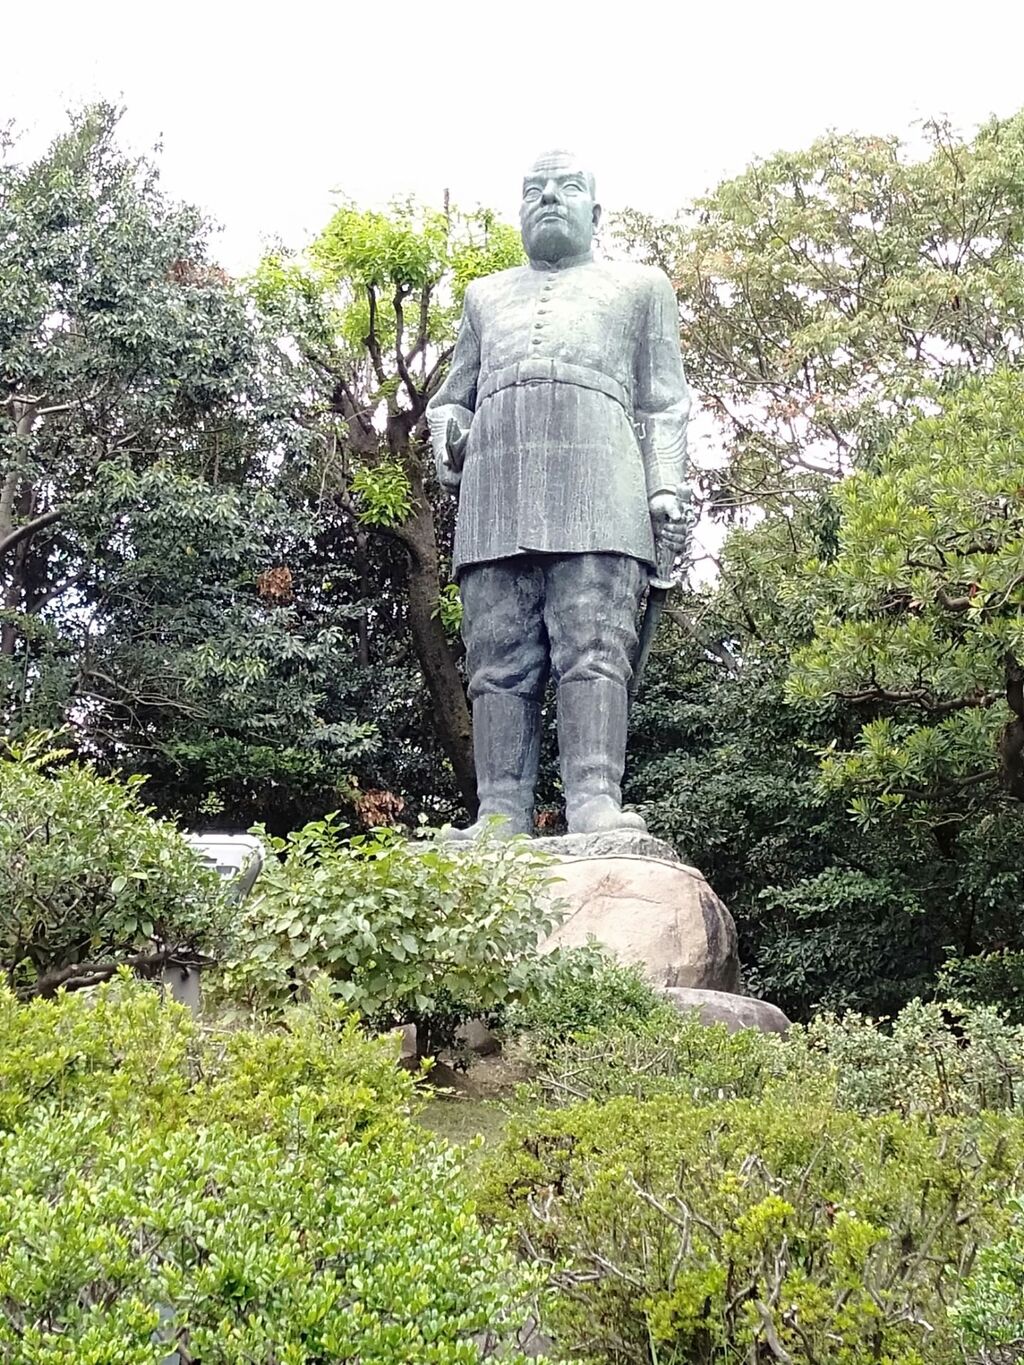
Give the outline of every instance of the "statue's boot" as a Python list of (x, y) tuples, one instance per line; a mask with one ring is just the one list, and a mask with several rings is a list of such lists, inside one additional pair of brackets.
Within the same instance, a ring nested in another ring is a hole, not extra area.
[(474, 753), (478, 785), (479, 807), (476, 821), (466, 829), (450, 831), (448, 837), (454, 840), (473, 840), (485, 832), (501, 839), (533, 834), (534, 795), (538, 772), (540, 741), (540, 708), (537, 703), (509, 693), (488, 693), (477, 697), (473, 703)]
[(560, 763), (566, 799), (566, 814), (569, 833), (594, 833), (617, 830), (647, 830), (641, 816), (621, 809), (621, 782), (624, 768), (627, 727), (627, 689), (608, 678), (562, 683), (558, 689), (557, 714)]

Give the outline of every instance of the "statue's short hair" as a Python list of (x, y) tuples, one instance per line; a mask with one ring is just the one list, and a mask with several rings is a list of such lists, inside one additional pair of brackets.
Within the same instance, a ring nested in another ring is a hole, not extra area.
[(582, 170), (586, 178), (591, 197), (596, 199), (596, 183), (594, 173), (582, 163), (581, 159), (574, 153), (568, 150), (558, 148), (546, 152), (537, 157), (525, 173), (527, 177), (573, 167)]

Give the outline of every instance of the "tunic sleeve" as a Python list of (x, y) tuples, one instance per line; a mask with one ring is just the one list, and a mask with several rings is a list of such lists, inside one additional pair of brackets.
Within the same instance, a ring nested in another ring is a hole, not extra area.
[(477, 331), (472, 317), (470, 291), (467, 291), (463, 313), (449, 371), (443, 383), (428, 403), (427, 417), (439, 480), (444, 483), (443, 463), (448, 422), (450, 417), (455, 416), (465, 430), (469, 428), (475, 408), (477, 386), (480, 364), (480, 349)]
[(690, 401), (680, 353), (677, 301), (668, 278), (660, 270), (652, 284), (637, 370), (634, 403), (635, 416), (645, 471), (648, 498), (660, 492), (677, 493), (686, 480), (686, 432)]

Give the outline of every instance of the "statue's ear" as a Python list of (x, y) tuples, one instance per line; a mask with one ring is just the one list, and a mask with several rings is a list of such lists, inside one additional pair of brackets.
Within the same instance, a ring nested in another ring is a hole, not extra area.
[(595, 231), (599, 225), (602, 214), (601, 204), (595, 203), (593, 208), (592, 215), (593, 226)]

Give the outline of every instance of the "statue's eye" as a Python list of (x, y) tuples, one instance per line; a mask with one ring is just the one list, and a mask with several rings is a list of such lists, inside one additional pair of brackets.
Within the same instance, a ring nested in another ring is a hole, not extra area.
[(583, 187), (582, 182), (576, 181), (563, 182), (563, 190), (568, 193), (579, 193), (583, 192)]
[(529, 186), (524, 191), (523, 197), (525, 202), (533, 202), (540, 198), (541, 194), (541, 189), (537, 186)]

